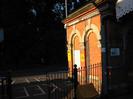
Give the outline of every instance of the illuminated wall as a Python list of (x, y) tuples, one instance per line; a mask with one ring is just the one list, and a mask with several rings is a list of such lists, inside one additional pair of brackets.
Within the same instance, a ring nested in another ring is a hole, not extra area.
[[(98, 83), (101, 83), (102, 81), (102, 71), (101, 64), (99, 68), (95, 68), (88, 71), (87, 69), (96, 64), (100, 64), (102, 63), (101, 42), (100, 43), (101, 37), (100, 33), (101, 25), (101, 17), (99, 12), (97, 9), (93, 9), (95, 10), (89, 12), (88, 10), (86, 14), (79, 13), (79, 17), (75, 17), (66, 21), (65, 24), (66, 24), (67, 38), (68, 56), (68, 66), (71, 72), (73, 68), (74, 63), (75, 64), (77, 64), (77, 66), (80, 70), (81, 67), (82, 69), (84, 68), (87, 70), (82, 72), (82, 76), (83, 82), (86, 82), (88, 78), (89, 80), (90, 78), (96, 80), (97, 80)], [(94, 83), (90, 81), (89, 83)], [(81, 76), (80, 73), (79, 76)], [(72, 75), (71, 73), (70, 76)], [(95, 75), (94, 73), (95, 71)], [(88, 72), (90, 73), (87, 73)]]

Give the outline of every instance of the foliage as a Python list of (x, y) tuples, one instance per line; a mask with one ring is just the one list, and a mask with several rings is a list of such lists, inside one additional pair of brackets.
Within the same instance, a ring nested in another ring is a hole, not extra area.
[[(31, 64), (43, 64), (48, 65), (63, 64), (67, 64), (66, 53), (66, 36), (65, 31), (61, 22), (65, 17), (65, 0), (1, 0), (0, 4), (0, 24), (3, 29), (4, 29), (5, 37), (5, 41), (4, 43), (5, 49), (2, 60), (4, 65), (5, 64), (10, 64), (8, 65), (14, 64), (18, 65)], [(67, 0), (67, 8), (68, 14), (72, 13), (72, 11), (73, 11), (79, 7), (87, 1), (88, 0)]]

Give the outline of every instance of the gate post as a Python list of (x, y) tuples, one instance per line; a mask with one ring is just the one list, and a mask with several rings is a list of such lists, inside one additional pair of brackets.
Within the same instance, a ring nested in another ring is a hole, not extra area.
[(49, 75), (50, 74), (46, 73), (46, 79), (48, 86), (48, 99), (50, 99), (51, 89), (51, 87)]
[(11, 81), (12, 83), (11, 76), (11, 72), (8, 72), (7, 75), (6, 83), (7, 89), (6, 88), (7, 92), (8, 99), (12, 99), (12, 88)]
[(6, 80), (2, 77), (1, 76), (1, 81), (2, 85), (1, 86), (1, 92), (2, 90), (1, 94), (2, 92), (1, 98), (4, 99), (5, 91), (4, 86), (5, 88), (4, 84), (4, 80)]
[(77, 89), (78, 81), (77, 69), (77, 65), (75, 63), (74, 68), (73, 78), (74, 84), (74, 99), (77, 99), (76, 93)]

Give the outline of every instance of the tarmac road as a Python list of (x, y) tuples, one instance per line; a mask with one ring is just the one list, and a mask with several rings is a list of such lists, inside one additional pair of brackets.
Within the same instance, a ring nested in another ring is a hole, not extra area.
[[(13, 99), (64, 99), (62, 98), (67, 99), (72, 99), (73, 95), (72, 91), (70, 91), (74, 89), (73, 88), (72, 83), (67, 79), (63, 77), (65, 76), (59, 76), (57, 77), (54, 73), (54, 77), (53, 74), (51, 77), (47, 77), (47, 75), (36, 75), (26, 76), (16, 77), (12, 78), (12, 95)], [(68, 93), (72, 94), (68, 96)]]

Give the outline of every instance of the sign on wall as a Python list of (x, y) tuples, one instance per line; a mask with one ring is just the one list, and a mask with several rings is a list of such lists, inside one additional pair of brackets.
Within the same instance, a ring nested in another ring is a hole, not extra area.
[(74, 64), (78, 65), (77, 66), (78, 69), (80, 66), (80, 50), (74, 50)]
[(110, 53), (111, 51), (111, 56), (119, 56), (120, 54), (120, 48), (111, 48)]
[(1, 43), (4, 39), (4, 33), (3, 29), (0, 29), (0, 41)]
[(71, 50), (68, 50), (68, 61), (71, 61)]
[(80, 57), (82, 62), (86, 61), (85, 60), (85, 59), (83, 52), (80, 56), (82, 57)]

